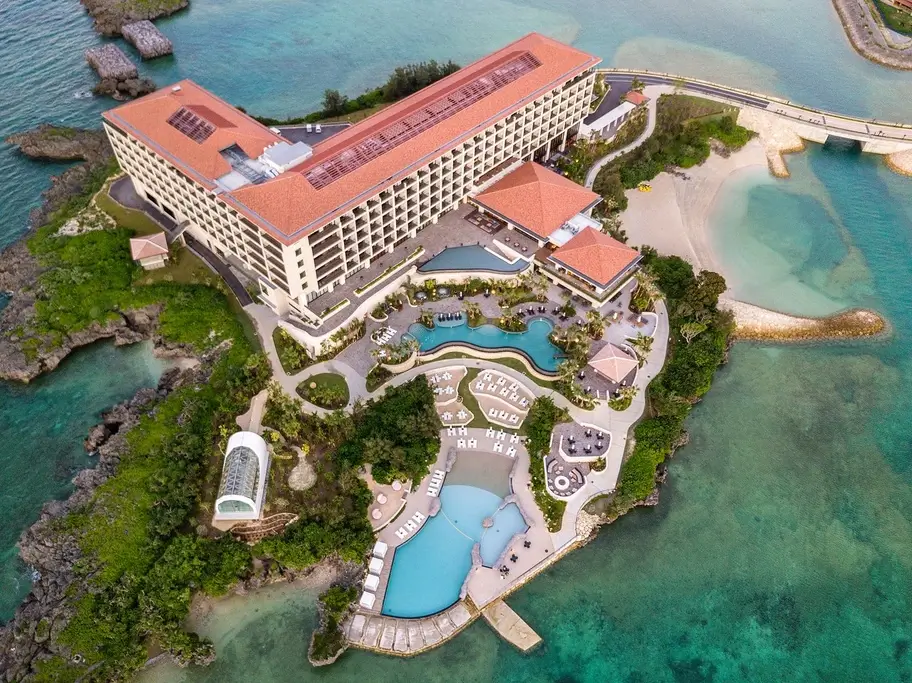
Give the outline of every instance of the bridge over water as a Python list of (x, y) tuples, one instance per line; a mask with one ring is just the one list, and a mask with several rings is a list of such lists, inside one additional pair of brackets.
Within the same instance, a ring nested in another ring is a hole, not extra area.
[(781, 98), (672, 74), (639, 70), (607, 68), (599, 70), (608, 82), (619, 85), (631, 82), (635, 77), (646, 85), (668, 86), (687, 94), (692, 94), (725, 102), (737, 107), (757, 109), (778, 117), (797, 135), (805, 140), (824, 143), (833, 138), (859, 142), (863, 152), (886, 155), (912, 150), (912, 124), (893, 123), (842, 115), (805, 106)]

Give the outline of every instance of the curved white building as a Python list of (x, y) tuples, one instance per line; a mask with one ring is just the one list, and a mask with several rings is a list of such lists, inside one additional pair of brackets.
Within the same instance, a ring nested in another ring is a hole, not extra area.
[(218, 495), (215, 506), (213, 521), (238, 521), (259, 519), (263, 505), (269, 465), (269, 456), (266, 442), (256, 433), (243, 431), (236, 433), (229, 438)]

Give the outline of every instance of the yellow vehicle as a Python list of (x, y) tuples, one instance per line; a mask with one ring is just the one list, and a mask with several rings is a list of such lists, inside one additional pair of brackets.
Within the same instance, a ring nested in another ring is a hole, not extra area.
[(638, 190), (641, 192), (651, 192), (651, 185), (647, 182), (641, 182), (638, 186)]

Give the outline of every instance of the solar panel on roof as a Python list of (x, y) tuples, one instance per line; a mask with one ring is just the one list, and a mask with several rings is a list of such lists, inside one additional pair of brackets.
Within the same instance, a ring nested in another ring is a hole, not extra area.
[(167, 123), (195, 142), (202, 143), (212, 135), (216, 128), (213, 124), (207, 121), (195, 113), (183, 107), (167, 118)]
[(419, 110), (391, 123), (373, 136), (333, 155), (321, 164), (304, 172), (305, 177), (315, 189), (321, 189), (416, 136), (479, 101), (486, 96), (508, 85), (541, 65), (540, 61), (530, 52), (526, 52), (429, 103)]

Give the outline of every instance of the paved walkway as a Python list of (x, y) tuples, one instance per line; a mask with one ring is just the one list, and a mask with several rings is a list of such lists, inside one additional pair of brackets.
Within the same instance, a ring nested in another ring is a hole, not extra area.
[(599, 171), (603, 166), (622, 155), (627, 153), (636, 148), (652, 135), (655, 128), (656, 122), (657, 103), (658, 97), (661, 93), (658, 88), (650, 87), (644, 88), (644, 94), (651, 99), (647, 104), (647, 126), (645, 130), (638, 138), (628, 145), (597, 160), (590, 169), (587, 175), (585, 185), (587, 188), (591, 188)]
[(498, 600), (482, 610), (483, 617), (498, 634), (520, 650), (526, 652), (538, 646), (542, 641), (541, 637), (511, 608), (502, 600)]
[(479, 616), (471, 612), (461, 600), (451, 607), (435, 615), (419, 619), (399, 619), (385, 616), (356, 613), (343, 624), (343, 630), (350, 643), (357, 647), (387, 654), (406, 656), (414, 655), (432, 648), (452, 637)]

